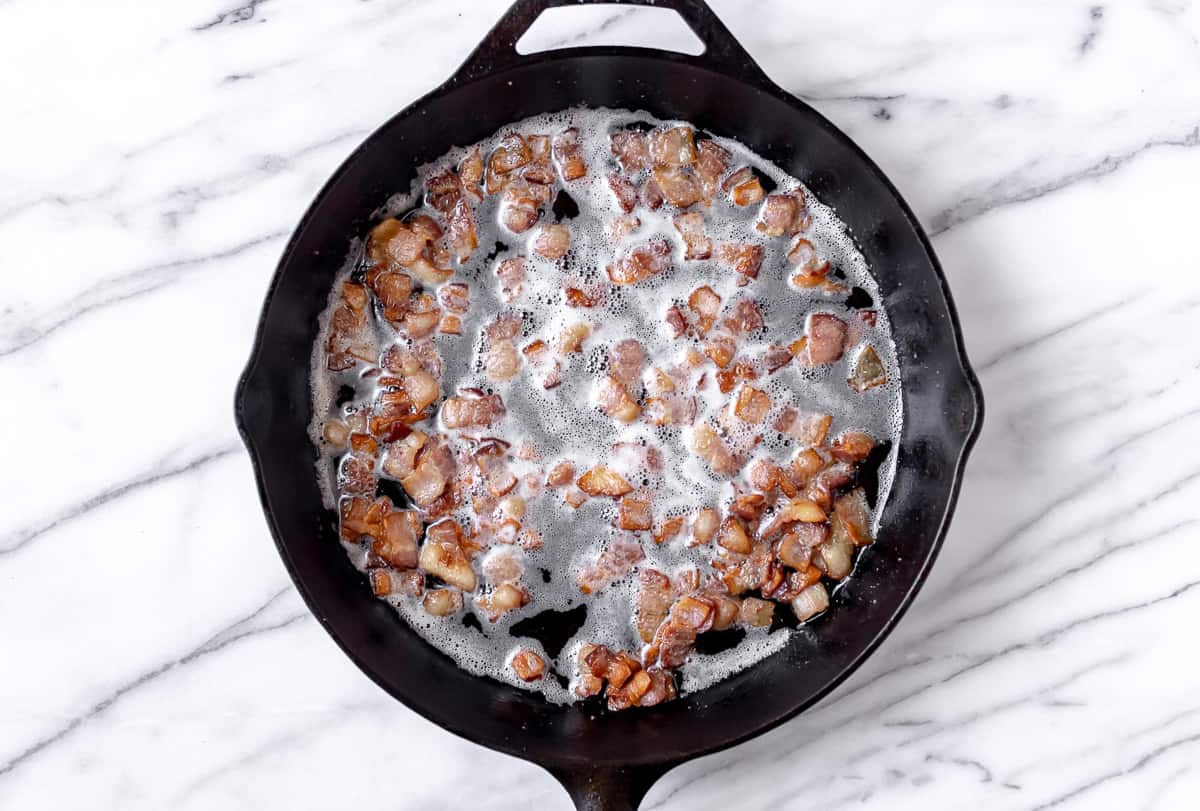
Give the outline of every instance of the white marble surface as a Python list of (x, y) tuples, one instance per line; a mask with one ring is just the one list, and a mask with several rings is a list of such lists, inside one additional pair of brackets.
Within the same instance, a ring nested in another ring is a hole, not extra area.
[[(446, 77), (502, 10), (500, 2), (205, 0), (160, 3), (0, 0), (0, 421), (7, 462), (0, 471), (0, 808), (568, 808), (566, 794), (539, 768), (459, 741), (391, 700), (355, 670), (306, 612), (271, 545), (231, 416), (232, 387), (246, 357), (262, 296), (287, 234), (324, 179), (372, 127)], [(773, 78), (832, 118), (884, 167), (934, 235), (988, 399), (988, 415), (944, 553), (914, 608), (869, 663), (818, 708), (755, 741), (676, 769), (647, 796), (647, 808), (1195, 808), (1200, 789), (1200, 704), (1196, 620), (1200, 607), (1200, 268), (1195, 241), (1200, 152), (1200, 11), (1186, 0), (1108, 3), (858, 2), (833, 4), (716, 0), (713, 5)], [(687, 43), (679, 32), (658, 35), (628, 13), (605, 8), (543, 32), (542, 43)]]

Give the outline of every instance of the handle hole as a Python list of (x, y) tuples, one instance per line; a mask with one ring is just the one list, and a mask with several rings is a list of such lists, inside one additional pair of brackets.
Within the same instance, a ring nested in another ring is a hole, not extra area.
[(586, 6), (549, 8), (542, 13), (516, 43), (516, 51), (523, 55), (561, 48), (587, 46), (627, 46), (650, 47), (696, 55), (704, 53), (705, 45), (676, 12), (665, 8), (618, 6), (613, 3)]

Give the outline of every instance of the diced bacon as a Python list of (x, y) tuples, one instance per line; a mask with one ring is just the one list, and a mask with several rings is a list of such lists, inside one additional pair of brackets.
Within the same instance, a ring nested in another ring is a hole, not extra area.
[(487, 593), (477, 598), (475, 602), (483, 609), (490, 622), (495, 622), (508, 613), (529, 604), (532, 600), (532, 596), (528, 589), (520, 585), (509, 583), (504, 583)]
[(419, 213), (411, 216), (407, 219), (405, 224), (421, 239), (427, 244), (439, 239), (443, 234), (443, 230), (434, 218), (427, 214)]
[(706, 285), (692, 291), (688, 299), (688, 307), (692, 312), (696, 331), (701, 337), (705, 336), (715, 323), (721, 303), (721, 297), (710, 287)]
[(625, 171), (631, 173), (650, 168), (650, 160), (648, 140), (646, 133), (636, 130), (617, 131), (610, 135), (610, 144), (612, 153)]
[(670, 167), (666, 168), (656, 167), (653, 171), (653, 178), (666, 202), (681, 209), (685, 209), (705, 199), (701, 186), (692, 174), (682, 169)]
[(769, 459), (761, 458), (756, 460), (751, 464), (748, 475), (749, 481), (756, 490), (767, 494), (778, 486), (781, 473), (779, 467)]
[(695, 397), (687, 395), (668, 395), (670, 396), (650, 397), (646, 401), (643, 413), (648, 421), (656, 425), (690, 425), (694, 422), (697, 412), (697, 403)]
[(661, 544), (671, 539), (680, 533), (683, 529), (686, 522), (684, 516), (674, 516), (665, 520), (659, 525), (652, 530), (652, 536), (656, 544)]
[(640, 379), (646, 359), (646, 352), (641, 343), (635, 339), (624, 339), (613, 345), (608, 356), (610, 374), (619, 382), (627, 386), (636, 385)]
[(412, 403), (413, 408), (419, 412), (437, 400), (441, 393), (438, 380), (423, 369), (419, 369), (404, 379), (404, 388)]
[(607, 267), (607, 273), (611, 281), (616, 284), (632, 284), (661, 273), (670, 269), (672, 250), (670, 244), (664, 239), (657, 239), (630, 249), (620, 256), (616, 262)]
[(585, 322), (574, 322), (566, 326), (560, 336), (558, 347), (563, 354), (572, 354), (581, 352), (583, 343), (591, 334), (591, 326)]
[(463, 187), (457, 174), (452, 170), (447, 169), (425, 178), (425, 198), (428, 205), (444, 215), (448, 215), (463, 198)]
[(427, 435), (419, 431), (414, 431), (400, 441), (389, 445), (382, 463), (383, 470), (389, 477), (399, 480), (410, 474), (415, 468), (416, 455), (424, 445), (428, 439)]
[(531, 183), (546, 185), (554, 182), (555, 178), (554, 168), (551, 161), (551, 153), (550, 138), (545, 135), (531, 135), (527, 140), (531, 154), (530, 162), (522, 168), (520, 174), (523, 179)]
[(731, 201), (740, 208), (762, 201), (765, 196), (765, 192), (757, 176), (749, 166), (743, 166), (728, 176), (722, 183), (722, 189), (728, 194)]
[(643, 531), (651, 529), (653, 521), (651, 500), (648, 496), (630, 494), (621, 498), (618, 505), (618, 524), (621, 529), (632, 531)]
[(787, 365), (792, 361), (793, 357), (788, 348), (776, 345), (770, 345), (764, 353), (762, 357), (762, 363), (768, 374), (771, 374)]
[(698, 512), (693, 522), (692, 529), (693, 539), (696, 545), (707, 544), (714, 536), (718, 528), (720, 521), (719, 513), (714, 509), (710, 508), (704, 508)]
[(796, 597), (791, 602), (791, 606), (798, 619), (803, 622), (828, 609), (829, 605), (829, 596), (824, 586), (820, 583), (814, 583), (806, 588)]
[(449, 616), (455, 614), (463, 608), (464, 602), (462, 592), (454, 588), (439, 588), (427, 591), (424, 596), (422, 604), (426, 612), (433, 616)]
[(807, 227), (808, 219), (803, 191), (798, 188), (789, 192), (772, 194), (767, 196), (760, 210), (756, 224), (756, 229), (770, 237), (791, 236)]
[(525, 266), (526, 260), (522, 255), (501, 261), (495, 270), (499, 280), (501, 294), (505, 300), (511, 302), (521, 294), (525, 277)]
[(741, 466), (741, 461), (729, 448), (724, 441), (710, 425), (702, 424), (695, 427), (692, 432), (691, 447), (694, 453), (708, 463), (713, 472), (719, 475), (730, 475), (737, 472)]
[(656, 166), (680, 167), (690, 164), (696, 160), (696, 150), (694, 142), (694, 132), (690, 126), (676, 126), (665, 130), (661, 129), (653, 131), (650, 136), (650, 151), (653, 162)]
[(656, 632), (651, 648), (659, 665), (665, 668), (676, 668), (683, 664), (691, 652), (697, 636), (701, 633), (710, 629), (715, 618), (715, 606), (712, 601), (702, 597), (690, 596), (677, 600), (672, 607), (666, 621), (661, 624)]
[(643, 568), (638, 573), (637, 579), (638, 587), (635, 600), (635, 626), (642, 641), (648, 643), (652, 641), (656, 631), (669, 614), (672, 602), (671, 583), (667, 576), (653, 568)]
[(747, 597), (741, 602), (739, 613), (739, 619), (743, 624), (753, 627), (769, 627), (772, 622), (774, 607), (772, 602), (752, 597)]
[(787, 261), (796, 266), (797, 271), (791, 278), (792, 283), (802, 288), (810, 288), (818, 286), (825, 282), (830, 269), (829, 263), (819, 257), (812, 243), (803, 237), (798, 237), (787, 254)]
[(752, 279), (758, 276), (764, 256), (764, 248), (760, 245), (749, 243), (726, 243), (717, 244), (716, 256), (719, 262), (747, 278)]
[(734, 407), (734, 414), (743, 421), (753, 424), (762, 423), (771, 407), (771, 399), (766, 393), (748, 385), (743, 385), (739, 391)]
[(438, 299), (444, 309), (460, 314), (465, 313), (469, 310), (469, 290), (466, 284), (460, 283), (452, 283), (444, 286), (438, 290)]
[(721, 524), (716, 536), (717, 544), (733, 552), (741, 554), (749, 554), (752, 549), (752, 543), (744, 525), (735, 516), (728, 516)]
[(726, 368), (733, 359), (736, 351), (736, 344), (733, 338), (727, 334), (718, 332), (713, 334), (709, 339), (702, 344), (702, 349), (705, 355), (715, 364), (722, 369)]
[(465, 198), (461, 198), (455, 204), (448, 216), (447, 240), (459, 262), (466, 262), (470, 257), (478, 245), (474, 214), (469, 203)]
[(641, 544), (631, 538), (619, 538), (613, 540), (609, 548), (599, 554), (593, 563), (583, 568), (576, 577), (577, 585), (584, 594), (595, 593), (605, 588), (615, 580), (631, 573), (635, 565), (645, 557)]
[(730, 153), (712, 140), (702, 140), (697, 147), (697, 157), (694, 170), (707, 199), (711, 199), (717, 192), (720, 186), (720, 181), (726, 170), (731, 157)]
[(664, 204), (665, 199), (663, 191), (654, 176), (646, 179), (642, 187), (640, 195), (642, 204), (652, 210), (657, 210)]
[(502, 138), (489, 159), (489, 167), (499, 174), (506, 174), (529, 163), (533, 156), (532, 152), (528, 144), (520, 134), (510, 133)]
[(857, 431), (846, 431), (837, 437), (832, 444), (831, 453), (838, 460), (851, 463), (863, 462), (869, 455), (875, 445), (875, 441), (870, 435)]
[(514, 313), (504, 313), (499, 315), (485, 327), (485, 335), (489, 341), (513, 340), (521, 334), (524, 324), (522, 317)]
[(870, 545), (873, 541), (870, 525), (870, 514), (864, 491), (860, 488), (855, 488), (851, 492), (836, 499), (834, 503), (835, 520), (847, 534), (852, 542), (857, 546)]
[(466, 592), (474, 591), (477, 584), (477, 578), (462, 548), (463, 533), (460, 526), (451, 519), (444, 519), (428, 527), (425, 541), (420, 548), (419, 563), (421, 569)]
[(522, 648), (513, 656), (510, 665), (518, 678), (527, 683), (537, 681), (543, 677), (545, 670), (545, 662), (540, 655), (528, 648)]
[(712, 241), (705, 233), (704, 221), (703, 216), (695, 212), (675, 215), (673, 222), (685, 243), (685, 260), (701, 260), (710, 258), (712, 253)]
[(402, 319), (407, 309), (414, 285), (412, 277), (406, 273), (398, 271), (385, 271), (368, 275), (369, 285), (384, 311), (384, 316), (390, 321), (398, 321)]
[(582, 491), (592, 496), (606, 496), (616, 498), (631, 493), (633, 489), (627, 480), (609, 466), (599, 465), (588, 470), (578, 479), (577, 484)]
[(475, 148), (463, 159), (458, 168), (459, 178), (465, 193), (478, 203), (483, 197), (480, 186), (484, 170), (482, 158), (479, 149)]
[(541, 218), (541, 208), (549, 202), (549, 187), (517, 181), (508, 183), (503, 192), (503, 204), (501, 208), (501, 221), (512, 233), (525, 233)]
[(505, 415), (504, 405), (499, 395), (492, 394), (480, 397), (474, 396), (463, 397), (459, 396), (449, 397), (443, 402), (441, 412), (442, 420), (448, 428), (488, 427)]
[(418, 537), (422, 528), (421, 520), (414, 511), (394, 511), (383, 519), (383, 535), (373, 542), (371, 551), (395, 569), (412, 569), (418, 565)]
[(587, 175), (587, 168), (582, 156), (578, 129), (571, 127), (554, 136), (553, 145), (553, 151), (554, 157), (557, 162), (564, 181), (574, 181)]
[(832, 416), (827, 414), (807, 413), (796, 413), (794, 418), (782, 432), (798, 440), (800, 444), (811, 447), (818, 447), (823, 444), (832, 421)]
[(673, 338), (681, 337), (687, 331), (687, 324), (681, 311), (677, 306), (673, 305), (668, 308), (664, 319), (669, 327)]
[(565, 461), (556, 464), (549, 472), (547, 476), (547, 485), (554, 487), (560, 487), (571, 483), (574, 478), (575, 470), (574, 466), (571, 462)]
[(630, 394), (627, 388), (612, 376), (607, 376), (597, 385), (596, 396), (596, 401), (602, 411), (619, 422), (627, 424), (636, 420), (641, 413), (641, 408), (636, 400)]
[(401, 479), (401, 483), (413, 502), (422, 507), (427, 507), (440, 497), (446, 488), (447, 483), (446, 479), (432, 461), (420, 460), (413, 472)]
[(764, 325), (763, 315), (757, 303), (752, 299), (742, 299), (733, 306), (722, 323), (731, 332), (735, 335), (746, 335), (762, 329)]
[(819, 312), (808, 315), (806, 354), (808, 365), (818, 366), (835, 362), (842, 357), (847, 331), (847, 323), (840, 318), (828, 313)]
[(639, 196), (637, 187), (620, 173), (610, 173), (607, 178), (609, 187), (622, 211), (628, 213), (632, 211), (638, 202)]
[(555, 260), (562, 258), (570, 248), (571, 240), (571, 232), (566, 226), (559, 224), (545, 224), (538, 228), (531, 242), (531, 250), (546, 259)]
[(873, 346), (868, 344), (856, 355), (851, 365), (851, 373), (848, 379), (849, 385), (856, 391), (860, 393), (872, 388), (883, 385), (887, 382), (886, 371)]
[(485, 356), (484, 365), (486, 376), (493, 381), (507, 381), (515, 377), (520, 368), (520, 356), (512, 340), (500, 340), (492, 343)]
[(374, 459), (360, 454), (353, 453), (346, 456), (340, 464), (338, 479), (340, 492), (352, 495), (369, 495), (374, 493), (377, 485), (377, 478), (374, 468)]
[(413, 341), (411, 348), (412, 353), (417, 359), (421, 368), (436, 378), (440, 378), (443, 370), (443, 360), (436, 345), (432, 339)]
[(424, 233), (417, 233), (407, 225), (393, 218), (389, 218), (382, 221), (371, 230), (367, 244), (367, 258), (377, 266), (386, 266), (390, 264), (394, 266), (407, 267), (417, 260), (423, 253), (429, 241)]
[(786, 566), (799, 570), (806, 570), (812, 558), (813, 551), (825, 541), (828, 535), (828, 528), (825, 524), (811, 523), (796, 523), (790, 527), (780, 540), (776, 552), (777, 558)]
[(564, 287), (564, 299), (567, 306), (577, 308), (592, 308), (598, 306), (601, 302), (603, 297), (600, 291), (588, 292), (577, 287)]
[(608, 224), (607, 230), (610, 237), (614, 242), (619, 242), (623, 240), (630, 234), (634, 232), (640, 227), (641, 222), (639, 217), (632, 215), (623, 215), (615, 218)]

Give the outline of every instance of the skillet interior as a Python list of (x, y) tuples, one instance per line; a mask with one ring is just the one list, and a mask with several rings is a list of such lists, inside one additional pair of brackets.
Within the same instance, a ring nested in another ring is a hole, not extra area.
[[(237, 396), (238, 422), (254, 462), (268, 521), (290, 572), (315, 615), (356, 664), (385, 690), (437, 724), (484, 745), (538, 762), (556, 773), (628, 767), (648, 780), (680, 761), (748, 738), (809, 706), (843, 680), (882, 639), (916, 592), (939, 545), (957, 492), (962, 463), (980, 421), (982, 402), (961, 346), (956, 319), (936, 259), (910, 212), (881, 173), (850, 141), (815, 112), (764, 81), (761, 88), (654, 50), (597, 48), (547, 54), (493, 74), (441, 88), (390, 120), (347, 160), (309, 210), (285, 252), (265, 304), (257, 341)], [(409, 188), (417, 165), (435, 159), (450, 147), (479, 141), (513, 120), (579, 105), (641, 109), (661, 118), (682, 118), (714, 133), (737, 139), (805, 183), (848, 224), (878, 281), (893, 327), (901, 370), (905, 419), (900, 443), (897, 474), (879, 536), (848, 585), (838, 591), (832, 611), (774, 656), (698, 694), (649, 709), (593, 716), (580, 706), (558, 707), (507, 685), (469, 675), (417, 636), (388, 606), (374, 597), (337, 542), (334, 516), (322, 508), (314, 474), (315, 453), (305, 432), (311, 416), (308, 380), (309, 357), (332, 277), (343, 261), (350, 238), (369, 227), (369, 215), (393, 192)]]

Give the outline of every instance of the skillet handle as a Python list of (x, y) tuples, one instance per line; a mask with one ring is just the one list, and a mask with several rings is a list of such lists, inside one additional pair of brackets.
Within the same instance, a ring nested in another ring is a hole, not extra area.
[(671, 764), (615, 768), (585, 767), (578, 769), (556, 768), (548, 769), (567, 791), (575, 805), (577, 811), (635, 811), (654, 783), (671, 768)]
[(470, 81), (495, 72), (535, 60), (548, 52), (525, 55), (519, 54), (515, 48), (517, 42), (544, 11), (550, 8), (585, 5), (623, 5), (665, 8), (676, 12), (694, 32), (705, 47), (704, 53), (695, 56), (667, 51), (657, 51), (676, 60), (715, 70), (755, 84), (773, 85), (755, 61), (703, 0), (516, 0), (471, 54), (451, 79), (452, 83)]

